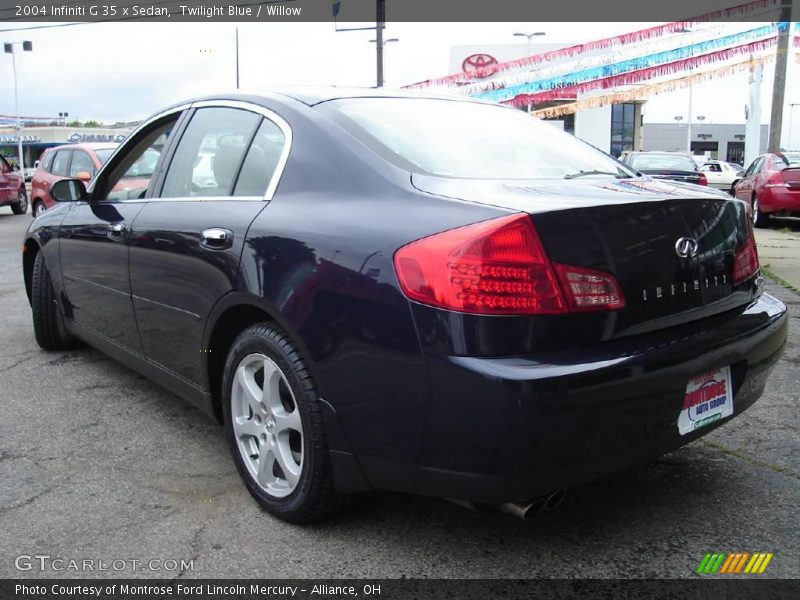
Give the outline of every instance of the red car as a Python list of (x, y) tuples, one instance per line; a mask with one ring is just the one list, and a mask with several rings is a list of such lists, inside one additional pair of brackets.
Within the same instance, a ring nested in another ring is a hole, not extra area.
[(785, 152), (781, 153), (765, 154), (757, 157), (747, 169), (743, 177), (735, 184), (734, 191), (737, 198), (743, 200), (750, 206), (753, 223), (756, 227), (765, 227), (771, 215), (782, 216), (800, 216), (800, 152)]
[(31, 181), (32, 211), (34, 218), (57, 203), (50, 196), (49, 190), (54, 182), (65, 178), (76, 178), (88, 183), (103, 164), (110, 156), (116, 148), (118, 144), (104, 143), (80, 143), (54, 147), (46, 150), (40, 159), (38, 167)]
[(19, 170), (6, 161), (7, 160), (0, 155), (0, 206), (10, 206), (14, 214), (26, 214), (28, 206), (28, 200), (25, 186), (23, 176)]

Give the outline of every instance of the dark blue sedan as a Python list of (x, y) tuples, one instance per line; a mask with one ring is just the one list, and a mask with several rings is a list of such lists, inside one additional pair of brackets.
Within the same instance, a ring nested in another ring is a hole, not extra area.
[(787, 337), (786, 308), (762, 290), (756, 247), (744, 204), (709, 188), (648, 178), (554, 127), (511, 108), (467, 100), (369, 90), (307, 89), (195, 99), (170, 108), (145, 121), (114, 153), (87, 189), (79, 180), (62, 180), (51, 191), (62, 204), (33, 220), (24, 242), (24, 274), (37, 342), (46, 350), (60, 351), (82, 340), (177, 393), (225, 425), (235, 463), (249, 491), (266, 510), (288, 521), (303, 522), (328, 514), (356, 492), (379, 489), (439, 496), (530, 515), (566, 487), (645, 461), (690, 442), (747, 409), (759, 398)]

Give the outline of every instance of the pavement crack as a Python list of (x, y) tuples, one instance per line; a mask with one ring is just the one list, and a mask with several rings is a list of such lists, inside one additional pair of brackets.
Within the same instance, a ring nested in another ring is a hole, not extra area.
[(174, 579), (179, 579), (186, 575), (185, 574), (190, 566), (193, 570), (195, 560), (199, 559), (201, 553), (200, 549), (201, 539), (202, 535), (207, 527), (207, 523), (203, 523), (196, 531), (190, 544), (190, 548), (192, 552), (192, 556), (186, 564), (181, 560), (181, 569)]
[(757, 460), (748, 454), (744, 452), (726, 447), (716, 443), (701, 438), (700, 442), (704, 445), (749, 463), (755, 466), (768, 469), (774, 472), (782, 474), (794, 479), (800, 480), (800, 474), (787, 467), (780, 465)]

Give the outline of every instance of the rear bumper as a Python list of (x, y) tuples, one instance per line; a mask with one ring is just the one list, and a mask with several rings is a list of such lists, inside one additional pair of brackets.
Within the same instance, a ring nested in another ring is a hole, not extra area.
[(780, 187), (765, 187), (761, 189), (759, 196), (759, 204), (762, 210), (769, 212), (787, 211), (792, 212), (800, 212), (800, 189)]
[(743, 412), (762, 395), (768, 373), (782, 352), (787, 336), (786, 306), (766, 293), (743, 312), (711, 327), (700, 322), (693, 332), (664, 331), (568, 352), (550, 352), (546, 356), (502, 358), (429, 357), (433, 397), (422, 453), (414, 478), (415, 493), (491, 503), (525, 500), (553, 490), (571, 486), (648, 460), (694, 440), (715, 428), (718, 423), (681, 437), (676, 424), (689, 377), (730, 364), (734, 391), (734, 414), (719, 425)]

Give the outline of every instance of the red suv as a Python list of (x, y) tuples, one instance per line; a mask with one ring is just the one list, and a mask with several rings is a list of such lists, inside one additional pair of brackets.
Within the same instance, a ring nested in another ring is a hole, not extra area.
[(80, 143), (54, 147), (47, 150), (40, 159), (39, 164), (31, 182), (32, 212), (34, 217), (55, 205), (56, 201), (51, 198), (49, 191), (52, 184), (61, 179), (68, 178), (76, 178), (88, 183), (94, 176), (97, 171), (110, 156), (116, 148), (118, 144), (104, 143)]
[(766, 154), (756, 158), (736, 185), (734, 189), (736, 197), (746, 202), (751, 208), (753, 223), (756, 227), (766, 227), (771, 214), (786, 216), (800, 216), (800, 152), (785, 152), (783, 153)]
[(14, 214), (23, 214), (27, 212), (28, 202), (23, 176), (19, 170), (6, 161), (7, 160), (0, 155), (0, 206), (10, 206)]

